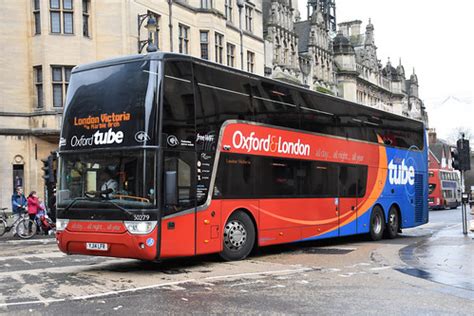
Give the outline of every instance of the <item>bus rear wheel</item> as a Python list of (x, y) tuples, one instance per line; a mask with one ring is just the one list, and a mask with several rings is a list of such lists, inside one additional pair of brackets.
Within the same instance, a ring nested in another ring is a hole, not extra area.
[(223, 251), (219, 254), (225, 261), (241, 260), (247, 257), (250, 253), (255, 243), (255, 228), (253, 222), (249, 216), (249, 215), (241, 211), (237, 211), (230, 216), (224, 228), (223, 245)]
[(370, 237), (373, 241), (377, 241), (381, 239), (383, 236), (385, 224), (383, 212), (381, 207), (379, 206), (375, 206), (372, 211), (370, 219)]
[(388, 219), (386, 227), (385, 234), (386, 238), (391, 239), (397, 238), (400, 227), (400, 219), (398, 211), (396, 207), (392, 206), (389, 211), (388, 215)]

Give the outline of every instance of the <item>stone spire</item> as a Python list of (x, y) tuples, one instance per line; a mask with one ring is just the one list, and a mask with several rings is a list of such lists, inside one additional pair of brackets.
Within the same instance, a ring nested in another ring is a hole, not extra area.
[(401, 61), (401, 58), (399, 58), (399, 65), (397, 67), (397, 72), (400, 78), (405, 79), (405, 71)]
[(410, 96), (418, 98), (419, 97), (418, 92), (419, 85), (418, 84), (418, 80), (417, 76), (415, 72), (415, 68), (413, 68), (413, 72), (411, 76), (410, 77), (410, 87), (409, 85)]
[(369, 17), (369, 22), (367, 26), (366, 25), (365, 40), (365, 46), (375, 45), (374, 44), (374, 27), (372, 23), (371, 24), (371, 20)]

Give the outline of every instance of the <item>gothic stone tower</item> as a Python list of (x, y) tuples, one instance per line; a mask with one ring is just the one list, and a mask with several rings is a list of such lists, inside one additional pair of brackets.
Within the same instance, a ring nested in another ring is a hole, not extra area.
[(312, 16), (315, 11), (320, 10), (324, 18), (325, 24), (326, 29), (331, 32), (336, 32), (336, 7), (335, 0), (307, 0), (307, 12), (308, 20)]
[(265, 75), (269, 76), (275, 79), (299, 84), (301, 72), (299, 66), (297, 46), (298, 48), (298, 37), (294, 30), (294, 21), (299, 18), (297, 7), (297, 1), (285, 0), (263, 0), (262, 3), (264, 22), (265, 60)]

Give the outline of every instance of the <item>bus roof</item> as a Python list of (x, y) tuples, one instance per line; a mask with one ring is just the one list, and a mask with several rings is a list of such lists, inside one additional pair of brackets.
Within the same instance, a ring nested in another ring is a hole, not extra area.
[(154, 60), (177, 59), (181, 59), (208, 65), (209, 66), (217, 68), (221, 70), (240, 74), (240, 75), (255, 79), (262, 79), (273, 82), (273, 83), (286, 86), (306, 92), (317, 94), (329, 98), (337, 99), (337, 101), (346, 103), (356, 107), (385, 115), (389, 114), (389, 115), (401, 118), (408, 121), (414, 121), (423, 124), (424, 128), (426, 128), (424, 122), (420, 120), (401, 115), (396, 113), (385, 111), (358, 103), (347, 100), (340, 97), (331, 95), (308, 89), (299, 85), (277, 80), (251, 73), (242, 70), (192, 56), (178, 53), (164, 52), (156, 52), (143, 55), (138, 54), (119, 57), (91, 63), (75, 66), (72, 72), (74, 73), (119, 64), (144, 60)]

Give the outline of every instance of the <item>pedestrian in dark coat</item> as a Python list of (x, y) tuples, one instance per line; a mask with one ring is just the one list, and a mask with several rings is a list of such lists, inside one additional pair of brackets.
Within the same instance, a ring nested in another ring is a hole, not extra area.
[(22, 212), (26, 209), (27, 205), (27, 200), (24, 195), (23, 192), (23, 188), (19, 186), (20, 187), (17, 187), (11, 199), (12, 201), (12, 212), (14, 217), (14, 221), (16, 221), (20, 216)]

